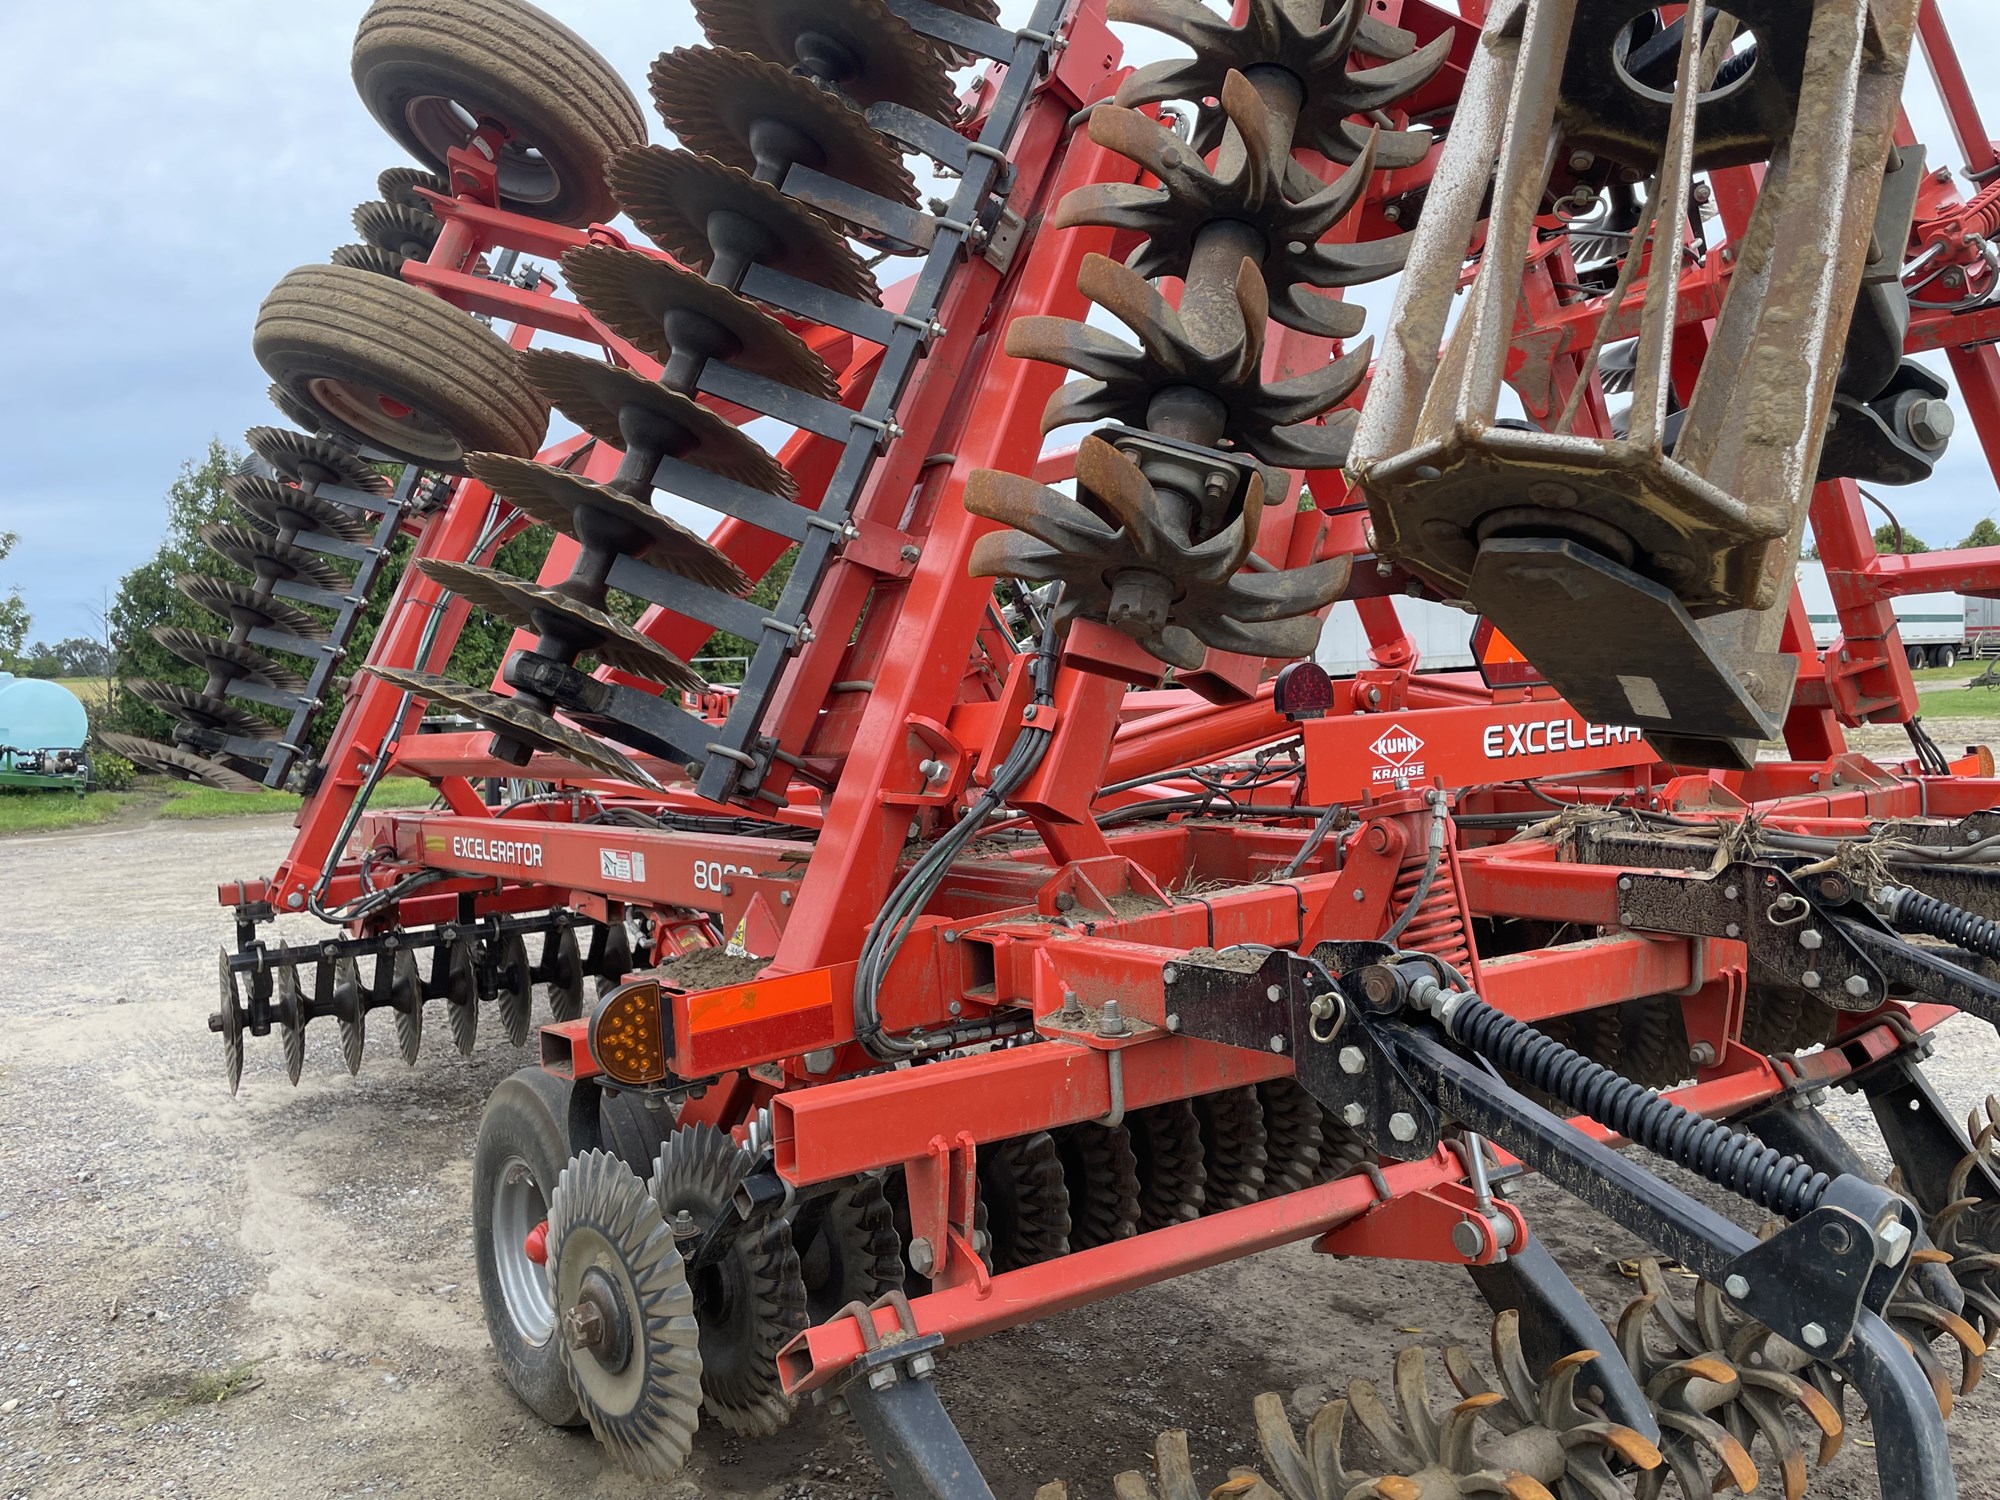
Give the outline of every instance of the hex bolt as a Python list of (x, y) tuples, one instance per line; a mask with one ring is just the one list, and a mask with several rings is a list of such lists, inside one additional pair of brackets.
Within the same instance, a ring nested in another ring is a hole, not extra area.
[(1364, 1106), (1358, 1103), (1349, 1103), (1342, 1108), (1341, 1117), (1344, 1124), (1351, 1128), (1358, 1128), (1364, 1124), (1367, 1118), (1367, 1112)]
[(1360, 889), (1356, 889), (1352, 894), (1352, 899), (1357, 903), (1362, 902), (1365, 898), (1364, 891)]
[(1798, 945), (1809, 951), (1818, 950), (1822, 945), (1824, 940), (1821, 933), (1813, 929), (1804, 929), (1798, 935)]
[(1817, 970), (1806, 970), (1800, 976), (1802, 985), (1807, 989), (1815, 990), (1821, 987), (1822, 978)]
[(1359, 1047), (1349, 1045), (1341, 1048), (1338, 1054), (1338, 1063), (1343, 1072), (1352, 1075), (1358, 1075), (1364, 1071), (1366, 1064), (1365, 1056)]
[(1878, 1231), (1879, 1259), (1883, 1265), (1893, 1267), (1900, 1264), (1910, 1249), (1913, 1237), (1909, 1228), (1898, 1219), (1893, 1219)]
[(602, 1343), (605, 1331), (604, 1321), (601, 1311), (591, 1302), (587, 1300), (579, 1302), (567, 1310), (564, 1316), (565, 1341), (574, 1349), (596, 1348)]
[(1739, 1274), (1731, 1274), (1725, 1279), (1724, 1288), (1728, 1296), (1740, 1302), (1750, 1295), (1751, 1287), (1746, 1278)]
[(1621, 876), (1617, 883), (1619, 891), (1629, 891), (1633, 889), (1634, 885), (1633, 879), (1629, 876)]
[(1171, 1032), (1178, 1032), (1182, 1026), (1181, 1016), (1177, 1013), (1169, 1013), (1165, 1019), (1167, 1029)]
[(688, 1209), (683, 1208), (675, 1214), (670, 1227), (676, 1241), (685, 1241), (693, 1238), (701, 1232), (701, 1228)]
[(1266, 987), (1267, 999), (1272, 1003), (1278, 1003), (1283, 997), (1283, 991), (1281, 985), (1273, 984)]
[(1176, 966), (1172, 964), (1163, 966), (1162, 973), (1163, 982), (1169, 985), (1174, 984), (1180, 975)]
[(935, 1253), (931, 1243), (926, 1237), (917, 1237), (912, 1239), (908, 1247), (907, 1256), (911, 1268), (921, 1275), (928, 1276), (935, 1268)]
[(1933, 450), (1943, 448), (1949, 441), (1955, 430), (1955, 415), (1947, 400), (1925, 399), (1914, 403), (1909, 409), (1907, 420), (1910, 435), (1919, 446)]
[(1062, 993), (1062, 1005), (1058, 1013), (1058, 1017), (1073, 1020), (1080, 1017), (1082, 1010), (1079, 998), (1075, 991), (1065, 987)]
[(881, 1391), (888, 1389), (896, 1384), (897, 1377), (895, 1369), (891, 1366), (884, 1366), (869, 1372), (868, 1383), (872, 1390)]
[(1125, 1035), (1128, 1028), (1116, 999), (1107, 999), (1101, 1009), (1098, 1031), (1100, 1035), (1113, 1037)]
[(1869, 982), (1865, 977), (1859, 974), (1849, 976), (1844, 982), (1843, 987), (1846, 993), (1852, 997), (1859, 998), (1865, 997), (1869, 992)]
[(1689, 1059), (1695, 1066), (1704, 1068), (1713, 1066), (1718, 1059), (1718, 1051), (1712, 1043), (1707, 1041), (1698, 1041), (1689, 1048)]
[(1274, 1053), (1283, 1054), (1287, 1049), (1286, 1037), (1274, 1034), (1269, 1040), (1269, 1049)]
[(1399, 1143), (1407, 1143), (1414, 1140), (1417, 1134), (1417, 1123), (1410, 1114), (1401, 1111), (1392, 1114), (1389, 1124), (1391, 1137)]
[(1734, 885), (1730, 885), (1725, 888), (1723, 893), (1725, 900), (1733, 902), (1740, 898), (1740, 892), (1738, 887)]
[(1739, 924), (1732, 922), (1725, 925), (1725, 935), (1730, 938), (1734, 939), (1740, 937), (1741, 929)]
[(1823, 1325), (1815, 1321), (1807, 1323), (1801, 1330), (1801, 1335), (1806, 1344), (1816, 1349), (1824, 1347), (1828, 1342), (1828, 1335)]
[(908, 1371), (913, 1379), (926, 1379), (936, 1370), (936, 1361), (934, 1355), (923, 1353), (912, 1357), (908, 1362)]

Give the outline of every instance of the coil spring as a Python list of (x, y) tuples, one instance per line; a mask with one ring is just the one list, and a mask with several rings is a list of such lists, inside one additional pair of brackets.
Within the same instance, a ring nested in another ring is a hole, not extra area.
[(1898, 927), (1915, 930), (1944, 940), (1969, 951), (1991, 959), (2000, 960), (2000, 923), (1933, 897), (1905, 888), (1898, 894), (1893, 909), (1893, 920)]
[[(1397, 943), (1398, 947), (1432, 954), (1464, 973), (1470, 970), (1472, 958), (1449, 850), (1442, 852), (1435, 875), (1423, 904), (1405, 928)], [(1391, 909), (1399, 912), (1413, 897), (1421, 881), (1426, 859), (1421, 852), (1402, 866), (1392, 895)]]
[(1450, 1011), (1447, 1027), (1452, 1037), (1504, 1070), (1630, 1140), (1787, 1219), (1798, 1219), (1818, 1206), (1830, 1182), (1829, 1176), (1724, 1124), (1700, 1117), (1476, 999), (1468, 997)]

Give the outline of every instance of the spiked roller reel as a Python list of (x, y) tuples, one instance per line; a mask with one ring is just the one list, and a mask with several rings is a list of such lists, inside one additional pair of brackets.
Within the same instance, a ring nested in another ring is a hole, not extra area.
[(690, 152), (648, 147), (623, 153), (611, 163), (609, 179), (628, 215), (649, 238), (679, 261), (728, 286), (740, 283), (744, 269), (753, 262), (856, 300), (879, 303), (880, 290), (852, 247), (826, 219), (736, 167)]
[(896, 150), (852, 104), (806, 77), (748, 53), (715, 48), (681, 48), (658, 57), (649, 73), (653, 99), (664, 121), (685, 147), (750, 174), (755, 180), (781, 189), (786, 172), (794, 165), (804, 166), (883, 198), (913, 206), (918, 202), (915, 183)]
[(837, 399), (840, 389), (831, 369), (795, 333), (754, 303), (683, 268), (637, 252), (592, 244), (566, 252), (561, 263), (565, 282), (583, 305), (609, 328), (667, 367), (665, 381), (678, 386), (676, 360), (690, 362), (696, 371), (705, 359), (715, 358), (824, 399)]
[(1112, 1126), (1088, 1122), (1054, 1133), (1069, 1201), (1069, 1244), (1079, 1250), (1129, 1238), (1139, 1231), (1141, 1183), (1131, 1133), (1123, 1124)]
[(881, 0), (694, 0), (694, 13), (707, 38), (717, 47), (768, 58), (839, 92), (863, 108), (879, 102), (895, 103), (947, 122), (957, 115), (957, 100), (939, 52)]
[[(796, 483), (772, 456), (739, 429), (681, 393), (617, 367), (563, 350), (527, 350), (520, 359), (531, 381), (566, 416), (602, 442), (625, 451), (641, 445), (744, 485), (788, 498), (796, 493)], [(469, 459), (499, 459), (487, 468), (517, 476), (529, 462), (476, 454)], [(738, 582), (710, 584), (715, 587), (747, 590), (748, 584), (728, 565)], [(713, 553), (708, 543), (679, 527), (680, 534)], [(560, 480), (547, 482), (546, 493), (560, 493)]]
[[(1369, 18), (1367, 0), (1343, 0), (1335, 7), (1296, 4), (1296, 0), (1249, 0), (1242, 26), (1232, 26), (1225, 17), (1197, 0), (1109, 0), (1107, 18), (1159, 31), (1189, 47), (1193, 58), (1166, 60), (1137, 68), (1119, 88), (1115, 103), (1130, 109), (1171, 100), (1185, 100), (1200, 106), (1191, 145), (1203, 155), (1222, 145), (1229, 120), (1225, 109), (1217, 107), (1232, 72), (1246, 75), (1297, 111), (1291, 143), (1342, 162), (1354, 162), (1366, 148), (1371, 130), (1351, 118), (1386, 109), (1421, 88), (1442, 68), (1450, 53), (1450, 31), (1419, 50), (1412, 35)], [(1431, 147), (1429, 132), (1388, 131), (1378, 144), (1377, 166), (1395, 170), (1421, 162)], [(1377, 67), (1349, 68), (1356, 52), (1384, 60)]]
[(1255, 1087), (1244, 1087), (1202, 1096), (1192, 1102), (1199, 1125), (1206, 1179), (1203, 1213), (1217, 1213), (1256, 1202), (1264, 1196), (1267, 1155), (1263, 1112)]
[(1139, 1179), (1139, 1229), (1145, 1231), (1200, 1218), (1206, 1199), (1207, 1174), (1203, 1159), (1200, 1127), (1191, 1102), (1179, 1100), (1132, 1112), (1126, 1122), (1135, 1157)]
[(1078, 500), (1024, 477), (993, 471), (976, 472), (964, 493), (967, 510), (1012, 528), (980, 539), (971, 556), (974, 575), (1064, 585), (1059, 615), (1108, 620), (1161, 660), (1187, 668), (1200, 667), (1207, 647), (1272, 658), (1310, 654), (1321, 630), (1316, 614), (1344, 592), (1351, 564), (1344, 558), (1287, 571), (1245, 572), (1263, 512), (1262, 481), (1254, 476), (1240, 513), (1212, 536), (1195, 533), (1178, 494), (1156, 488), (1133, 460), (1099, 437), (1091, 437), (1078, 449)]
[(374, 527), (363, 514), (338, 502), (322, 498), (305, 489), (258, 476), (237, 473), (226, 479), (224, 489), (231, 499), (246, 515), (279, 534), (313, 530), (348, 542), (365, 543), (373, 537)]
[[(1509, 1500), (1630, 1500), (1626, 1474), (1636, 1469), (1643, 1478), (1660, 1469), (1662, 1453), (1639, 1432), (1597, 1416), (1578, 1398), (1577, 1381), (1596, 1353), (1582, 1350), (1558, 1361), (1538, 1380), (1522, 1347), (1517, 1313), (1499, 1314), (1491, 1337), (1499, 1384), (1488, 1385), (1462, 1348), (1447, 1349), (1444, 1362), (1463, 1399), (1440, 1415), (1432, 1406), (1426, 1354), (1419, 1348), (1404, 1349), (1395, 1362), (1392, 1412), (1370, 1381), (1355, 1380), (1344, 1398), (1327, 1403), (1311, 1420), (1301, 1442), (1278, 1395), (1266, 1393), (1253, 1402), (1262, 1470), (1237, 1470), (1228, 1484), (1207, 1493), (1239, 1500), (1451, 1500), (1494, 1495)], [(1154, 1447), (1152, 1476), (1121, 1474), (1114, 1483), (1119, 1500), (1201, 1500), (1186, 1432), (1164, 1432)], [(1037, 1491), (1037, 1500), (1069, 1500), (1069, 1487), (1056, 1482)], [(1371, 1461), (1357, 1465), (1356, 1449), (1367, 1450)]]
[[(402, 267), (407, 257), (367, 244), (350, 244), (338, 247), (329, 255), (329, 262), (335, 266), (363, 271), (400, 280)], [(324, 419), (315, 414), (311, 418), (312, 425), (320, 422)], [(299, 410), (306, 410), (301, 402)]]
[(2000, 1174), (2000, 1098), (1988, 1096), (1983, 1117), (1978, 1110), (1969, 1115), (1967, 1132), (1975, 1149), (1956, 1165), (1949, 1180), (1946, 1206), (1931, 1220), (1930, 1232), (1939, 1249), (1951, 1256), (1950, 1270), (1965, 1294), (1965, 1312), (1989, 1347), (2000, 1342), (2000, 1202), (1971, 1191), (1976, 1173), (1983, 1181)]
[(342, 591), (351, 580), (345, 574), (318, 554), (256, 528), (226, 523), (212, 523), (201, 528), (200, 537), (213, 550), (228, 561), (271, 581), (296, 583), (329, 592)]
[(559, 589), (547, 588), (493, 569), (435, 559), (420, 559), (417, 566), (436, 582), (481, 609), (520, 628), (572, 642), (578, 652), (594, 655), (607, 666), (684, 691), (700, 691), (705, 682), (693, 669), (625, 623), (572, 597)]
[[(496, 734), (556, 757), (567, 759), (610, 778), (658, 790), (659, 783), (638, 764), (614, 748), (516, 700), (427, 673), (370, 664), (365, 669), (406, 693), (466, 713)], [(525, 1040), (525, 1017), (520, 1039)]]
[[(691, 1268), (694, 1315), (700, 1329), (702, 1408), (731, 1432), (762, 1437), (778, 1431), (790, 1418), (794, 1404), (783, 1392), (775, 1369), (778, 1350), (806, 1325), (806, 1294), (788, 1223), (775, 1218), (738, 1227), (717, 1258)], [(702, 1124), (675, 1130), (662, 1146), (651, 1185), (652, 1196), (676, 1236), (692, 1246), (717, 1219), (736, 1217), (732, 1199), (754, 1164), (750, 1154), (712, 1126)]]
[[(1401, 269), (1409, 236), (1354, 244), (1322, 244), (1322, 239), (1357, 206), (1377, 165), (1378, 133), (1370, 133), (1352, 164), (1333, 183), (1318, 185), (1291, 160), (1285, 126), (1242, 73), (1230, 72), (1221, 97), (1241, 149), (1222, 155), (1231, 168), (1211, 167), (1181, 138), (1149, 116), (1114, 105), (1101, 105), (1090, 115), (1090, 138), (1143, 167), (1160, 185), (1112, 183), (1087, 185), (1066, 195), (1056, 214), (1056, 227), (1095, 225), (1141, 235), (1146, 241), (1125, 263), (1145, 278), (1188, 277), (1212, 225), (1249, 226), (1257, 235), (1242, 246), (1258, 261), (1271, 303), (1269, 315), (1288, 327), (1327, 338), (1348, 338), (1362, 331), (1364, 310), (1314, 293), (1377, 281)], [(1312, 187), (1308, 196), (1288, 195), (1287, 184)]]
[(749, 592), (748, 579), (707, 541), (640, 500), (557, 469), (494, 455), (474, 455), (468, 462), (473, 474), (539, 521), (604, 552), (642, 556), (653, 565), (719, 591), (740, 594)]
[(323, 416), (310, 406), (294, 397), (280, 386), (274, 383), (267, 387), (266, 395), (273, 405), (287, 420), (292, 422), (306, 433), (319, 433), (325, 424)]
[(556, 1309), (563, 1362), (582, 1413), (600, 1442), (621, 1465), (644, 1478), (667, 1478), (686, 1462), (698, 1418), (702, 1364), (693, 1296), (682, 1256), (656, 1202), (629, 1168), (608, 1152), (588, 1151), (570, 1161), (548, 1201), (547, 1264)]

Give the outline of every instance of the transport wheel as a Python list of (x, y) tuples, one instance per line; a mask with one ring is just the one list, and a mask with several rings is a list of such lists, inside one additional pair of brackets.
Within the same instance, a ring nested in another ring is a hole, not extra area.
[(675, 1115), (663, 1102), (659, 1110), (648, 1108), (645, 1094), (635, 1090), (600, 1093), (598, 1129), (601, 1146), (615, 1155), (641, 1177), (650, 1177), (661, 1147), (675, 1127)]
[(1932, 665), (1940, 669), (1949, 669), (1955, 666), (1958, 659), (1958, 651), (1953, 645), (1945, 644), (1933, 648), (1931, 655)]
[[(777, 1352), (806, 1325), (806, 1300), (799, 1262), (787, 1221), (775, 1218), (762, 1225), (744, 1225), (717, 1258), (688, 1272), (700, 1335), (702, 1409), (730, 1432), (768, 1436), (788, 1423), (794, 1404), (780, 1386), (776, 1365)], [(676, 1130), (660, 1149), (651, 1192), (674, 1236), (691, 1245), (720, 1217), (734, 1214), (732, 1199), (753, 1163), (750, 1154), (713, 1126), (702, 1124)]]
[(580, 1408), (601, 1443), (618, 1463), (642, 1478), (668, 1478), (685, 1464), (699, 1415), (701, 1356), (686, 1267), (657, 1204), (631, 1170), (609, 1153), (589, 1150), (569, 1161), (550, 1200), (547, 1238), (548, 1272), (560, 1333), (556, 1340)]
[(549, 408), (524, 377), (511, 347), (491, 330), (448, 303), (403, 282), (349, 266), (315, 265), (294, 269), (266, 296), (258, 315), (252, 339), (255, 356), (277, 385), (296, 401), (321, 413), (326, 425), (392, 456), (431, 468), (457, 471), (471, 451), (533, 456), (546, 432)]
[(426, 165), (444, 172), (448, 151), (468, 143), (484, 119), (504, 126), (512, 138), (500, 149), (497, 165), (501, 208), (577, 227), (613, 219), (619, 208), (604, 179), (605, 163), (620, 149), (645, 145), (648, 136), (641, 107), (608, 62), (568, 27), (522, 0), (376, 0), (359, 23), (351, 63), (352, 78), (366, 107), (387, 132)]
[(905, 1276), (900, 1240), (894, 1228), (893, 1212), (879, 1178), (862, 1177), (829, 1196), (806, 1203), (794, 1221), (792, 1233), (798, 1251), (810, 1323), (822, 1323), (856, 1300), (870, 1305), (883, 1294), (903, 1287)]
[(474, 1155), (473, 1220), (477, 1273), (485, 1321), (504, 1376), (523, 1403), (552, 1426), (579, 1426), (583, 1420), (559, 1348), (556, 1308), (545, 1267), (528, 1257), (527, 1236), (548, 1218), (548, 1201), (570, 1156), (566, 1124), (571, 1085), (531, 1066), (502, 1081), (490, 1096), (481, 1119)]

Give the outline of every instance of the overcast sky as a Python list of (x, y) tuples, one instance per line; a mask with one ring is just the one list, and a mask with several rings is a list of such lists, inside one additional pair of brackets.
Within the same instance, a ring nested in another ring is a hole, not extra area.
[[(0, 0), (0, 139), (12, 140), (4, 238), (9, 305), (0, 329), (0, 391), (8, 426), (0, 527), (22, 536), (0, 579), (25, 593), (39, 639), (93, 633), (93, 612), (125, 571), (150, 556), (161, 531), (161, 496), (180, 465), (216, 436), (238, 444), (245, 426), (278, 420), (263, 397), (267, 381), (250, 354), (250, 330), (260, 298), (288, 270), (353, 240), (351, 209), (374, 194), (375, 173), (406, 158), (361, 107), (348, 75), (348, 49), (364, 0), (86, 0), (58, 5)], [(544, 6), (584, 34), (644, 97), (645, 68), (662, 49), (700, 40), (686, 8), (672, 0), (543, 0)], [(1906, 524), (1934, 543), (1949, 543), (1996, 506), (1991, 477), (1965, 425), (1939, 480), (1896, 499)], [(1979, 64), (2000, 53), (2000, 21), (1981, 0), (1945, 0), (1992, 117), (2000, 122), (2000, 86)], [(1960, 162), (1945, 140), (1920, 71), (1916, 114), (1936, 161)]]

